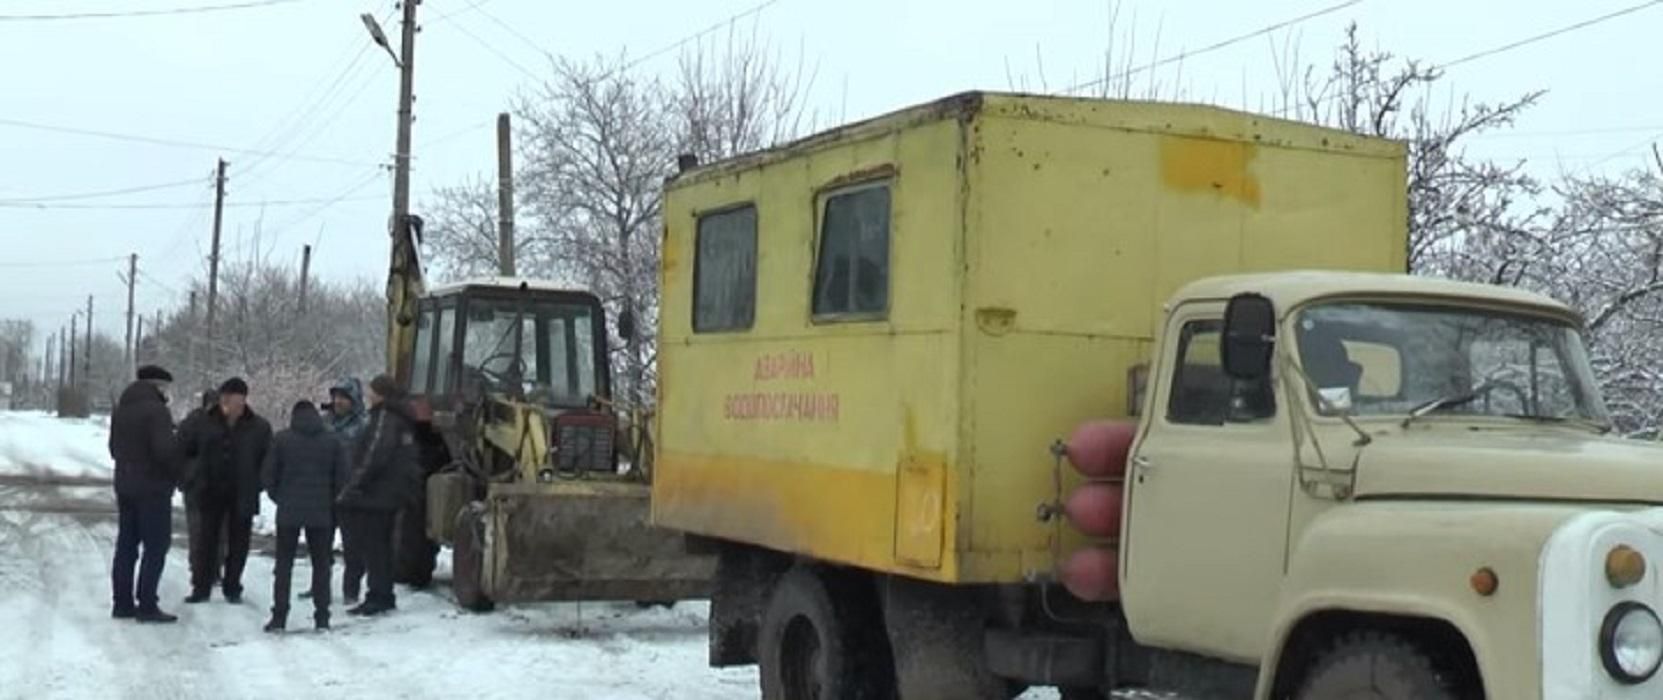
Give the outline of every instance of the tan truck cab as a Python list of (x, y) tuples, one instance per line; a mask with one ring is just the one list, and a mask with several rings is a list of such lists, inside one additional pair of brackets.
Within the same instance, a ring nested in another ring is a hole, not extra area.
[(1291, 272), (1207, 278), (1182, 288), (1169, 303), (1127, 472), (1118, 600), (1135, 643), (1258, 667), (1256, 697), (1341, 698), (1357, 682), (1384, 682), (1387, 697), (1594, 698), (1663, 697), (1663, 681), (1653, 679), (1663, 652), (1663, 629), (1653, 608), (1662, 598), (1653, 562), (1663, 560), (1662, 449), (1612, 437), (1575, 313), (1546, 297), (1510, 289), (1384, 274)]

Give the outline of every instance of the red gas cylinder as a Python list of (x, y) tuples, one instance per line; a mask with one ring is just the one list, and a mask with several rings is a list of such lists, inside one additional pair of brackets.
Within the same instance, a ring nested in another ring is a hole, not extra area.
[(1123, 502), (1123, 487), (1120, 483), (1104, 482), (1089, 482), (1078, 487), (1068, 498), (1064, 506), (1064, 511), (1072, 525), (1083, 534), (1094, 537), (1111, 537), (1119, 535)]
[(1096, 420), (1086, 422), (1078, 426), (1065, 444), (1067, 455), (1071, 464), (1083, 475), (1094, 478), (1117, 478), (1124, 474), (1127, 459), (1135, 434), (1135, 424), (1127, 421)]
[(1075, 551), (1063, 566), (1061, 573), (1062, 583), (1069, 592), (1083, 601), (1094, 602), (1112, 601), (1118, 599), (1117, 552), (1114, 548), (1094, 546)]

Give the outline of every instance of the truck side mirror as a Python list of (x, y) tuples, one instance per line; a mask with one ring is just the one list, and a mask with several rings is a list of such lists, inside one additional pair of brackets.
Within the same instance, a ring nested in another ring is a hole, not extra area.
[(616, 326), (617, 331), (621, 339), (628, 343), (633, 344), (637, 336), (636, 318), (632, 310), (626, 308), (620, 312), (617, 319)]
[(1256, 380), (1269, 374), (1275, 332), (1275, 312), (1271, 301), (1262, 295), (1247, 293), (1232, 297), (1226, 307), (1222, 342), (1220, 346), (1222, 368), (1227, 375), (1238, 380)]

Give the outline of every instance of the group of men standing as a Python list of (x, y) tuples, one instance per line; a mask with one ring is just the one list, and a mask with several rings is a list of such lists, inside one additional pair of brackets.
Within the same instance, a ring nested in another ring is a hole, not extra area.
[(202, 395), (202, 403), (175, 427), (166, 394), (173, 377), (161, 367), (145, 366), (120, 397), (111, 418), (110, 451), (116, 465), (115, 486), (119, 520), (112, 575), (114, 618), (166, 623), (178, 619), (160, 608), (156, 594), (172, 533), (172, 494), (176, 488), (184, 493), (190, 530), (190, 604), (207, 603), (217, 583), (227, 603), (240, 603), (254, 517), (259, 513), (262, 491), (277, 504), (277, 550), (271, 619), (264, 628), (272, 633), (286, 629), (293, 561), (303, 534), (312, 566), (311, 589), (301, 596), (313, 599), (315, 628), (328, 630), (334, 533), (340, 527), (345, 558), (342, 592), (348, 602), (356, 601), (367, 574), (369, 588), (362, 603), (348, 613), (373, 616), (396, 608), (392, 584), (393, 521), (412, 493), (408, 486), (420, 475), (411, 416), (394, 381), (385, 375), (373, 378), (366, 398), (357, 379), (347, 379), (331, 388), (326, 419), (310, 401), (299, 401), (291, 407), (288, 428), (274, 434), (271, 425), (248, 404), (248, 383), (237, 377)]

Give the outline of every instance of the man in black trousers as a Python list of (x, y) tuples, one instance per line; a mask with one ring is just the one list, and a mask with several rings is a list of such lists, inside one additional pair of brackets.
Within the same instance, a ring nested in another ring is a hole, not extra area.
[[(174, 424), (167, 406), (166, 390), (173, 378), (165, 369), (148, 365), (137, 370), (137, 380), (123, 391), (112, 414), (108, 447), (115, 464), (114, 484), (119, 516), (117, 537), (112, 571), (113, 617), (151, 623), (173, 623), (178, 618), (158, 608), (157, 590), (172, 536), (171, 497), (179, 477), (179, 464), (174, 448)], [(135, 592), (135, 563), (139, 567)]]
[(192, 563), (192, 593), (184, 602), (192, 604), (206, 602), (214, 583), (212, 574), (220, 548), (220, 536), (223, 530), (228, 540), (221, 583), (225, 600), (240, 604), (243, 588), (241, 578), (250, 547), (253, 516), (259, 513), (260, 471), (271, 442), (272, 432), (270, 424), (247, 405), (248, 386), (241, 378), (232, 378), (220, 385), (218, 403), (181, 438), (184, 457), (196, 460), (197, 475), (193, 481), (194, 495), (200, 505), (200, 534), (203, 543), (198, 549), (198, 560)]
[(348, 546), (362, 555), (368, 578), (368, 588), (363, 604), (349, 610), (348, 614), (370, 616), (384, 613), (397, 608), (393, 588), (393, 528), (396, 513), (408, 498), (410, 482), (417, 468), (418, 453), (414, 435), (415, 422), (397, 384), (388, 375), (379, 375), (371, 381), (367, 401), (371, 405), (366, 426), (355, 445), (352, 476), (339, 499), (344, 536)]

